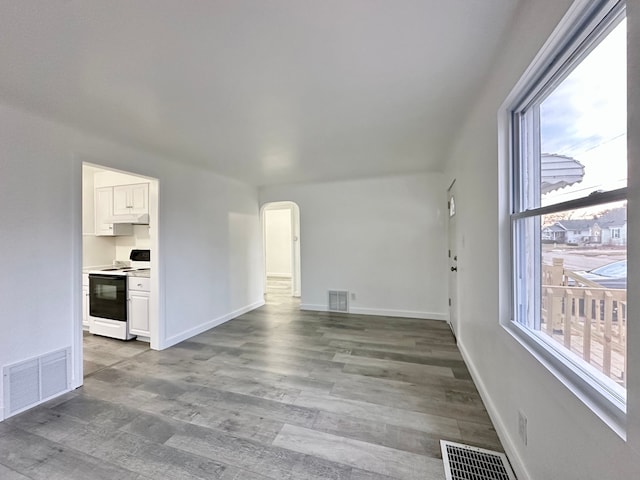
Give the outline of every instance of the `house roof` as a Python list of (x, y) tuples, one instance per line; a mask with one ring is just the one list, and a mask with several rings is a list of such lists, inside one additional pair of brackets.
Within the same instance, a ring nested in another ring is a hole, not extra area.
[(561, 220), (552, 225), (567, 230), (587, 230), (594, 227), (595, 224), (602, 228), (620, 227), (626, 224), (626, 207), (622, 207), (620, 208), (608, 210), (593, 218), (579, 219), (571, 219)]
[(599, 225), (604, 228), (619, 227), (625, 225), (627, 221), (627, 216), (626, 207), (614, 209), (607, 211), (599, 217), (598, 222)]
[(559, 223), (555, 223), (552, 225), (548, 226), (544, 228), (544, 230), (556, 232), (562, 232), (566, 231), (566, 228)]
[(567, 220), (563, 220), (557, 223), (567, 230), (587, 230), (592, 227), (596, 223), (598, 222), (597, 219), (569, 219)]

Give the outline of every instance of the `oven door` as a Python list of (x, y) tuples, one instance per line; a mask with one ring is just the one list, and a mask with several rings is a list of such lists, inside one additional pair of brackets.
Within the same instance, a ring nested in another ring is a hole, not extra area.
[(89, 313), (91, 317), (105, 318), (118, 321), (127, 322), (126, 276), (115, 275), (89, 274)]

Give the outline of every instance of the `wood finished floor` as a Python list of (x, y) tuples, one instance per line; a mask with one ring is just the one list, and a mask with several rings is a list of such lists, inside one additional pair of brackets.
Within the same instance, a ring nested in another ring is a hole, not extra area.
[(441, 438), (498, 450), (502, 449), (484, 407), (448, 329), (444, 322), (298, 311), (281, 282), (271, 282), (267, 305), (165, 351), (152, 351), (139, 342), (123, 342), (90, 336), (85, 341), (85, 387), (0, 423), (0, 479), (84, 480), (101, 479), (211, 479), (266, 480), (347, 479), (352, 480), (445, 479), (438, 442)]

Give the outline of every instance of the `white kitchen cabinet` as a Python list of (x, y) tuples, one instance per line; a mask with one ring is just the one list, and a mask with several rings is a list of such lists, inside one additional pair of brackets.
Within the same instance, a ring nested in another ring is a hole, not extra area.
[(122, 185), (113, 187), (113, 215), (144, 214), (149, 214), (149, 209), (148, 201), (149, 195), (148, 191), (149, 183), (142, 183), (140, 184)]
[(150, 295), (149, 288), (149, 278), (131, 277), (128, 280), (129, 284), (128, 288), (129, 296), (128, 308), (129, 330), (131, 334), (149, 337), (149, 299)]
[(133, 235), (133, 226), (130, 224), (117, 224), (109, 223), (109, 218), (113, 216), (113, 201), (114, 187), (101, 187), (95, 189), (95, 236)]
[(89, 282), (87, 274), (83, 274), (82, 293), (83, 297), (82, 309), (83, 307), (82, 314), (82, 326), (88, 328), (89, 326)]

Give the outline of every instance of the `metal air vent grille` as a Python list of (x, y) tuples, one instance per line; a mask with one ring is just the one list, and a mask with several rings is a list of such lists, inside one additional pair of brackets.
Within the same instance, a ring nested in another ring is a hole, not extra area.
[(502, 453), (447, 441), (440, 440), (446, 478), (448, 480), (517, 480), (509, 464), (506, 456)]
[(337, 312), (348, 313), (348, 299), (349, 295), (347, 291), (329, 290), (328, 301), (328, 310), (333, 312)]
[(6, 410), (9, 416), (16, 414), (69, 389), (70, 385), (70, 357), (71, 359), (70, 348), (58, 351), (11, 365), (5, 366), (3, 370), (4, 398)]

